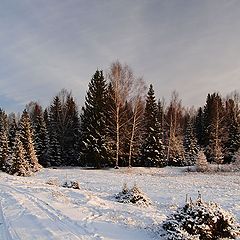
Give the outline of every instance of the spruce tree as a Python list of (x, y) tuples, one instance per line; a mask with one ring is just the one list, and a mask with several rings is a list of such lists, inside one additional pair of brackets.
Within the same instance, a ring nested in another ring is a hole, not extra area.
[(33, 114), (34, 116), (33, 120), (34, 138), (34, 142), (37, 156), (40, 164), (45, 167), (49, 166), (48, 157), (49, 159), (49, 138), (47, 129), (43, 114), (42, 108), (37, 104), (36, 104), (33, 110)]
[(209, 169), (208, 162), (205, 154), (203, 150), (200, 150), (196, 159), (196, 170), (202, 172), (208, 171)]
[(98, 168), (102, 167), (105, 165), (109, 165), (109, 152), (107, 142), (107, 126), (106, 122), (107, 114), (106, 116), (107, 102), (107, 86), (102, 71), (97, 70), (94, 75), (89, 84), (89, 88), (87, 94), (85, 102), (85, 107), (83, 107), (81, 117), (81, 141), (82, 145), (81, 152), (81, 159), (86, 165)]
[(223, 126), (224, 110), (221, 97), (216, 93), (212, 93), (214, 94), (208, 95), (206, 104), (204, 110), (204, 131), (205, 141), (204, 139), (206, 150), (206, 155), (207, 157), (210, 162), (214, 162), (219, 164), (223, 162), (224, 155), (223, 154), (223, 145), (222, 141), (223, 137)]
[(76, 165), (78, 164), (79, 154), (80, 148), (79, 150), (80, 140), (80, 121), (76, 103), (71, 95), (68, 95), (66, 103), (67, 126), (66, 130), (64, 134), (65, 135), (63, 147), (64, 151), (63, 153), (63, 157), (66, 162), (66, 164), (71, 165)]
[(193, 125), (192, 121), (194, 121), (190, 118), (189, 118), (186, 129), (184, 137), (184, 141), (185, 157), (185, 165), (194, 165), (196, 160), (196, 158), (198, 151), (197, 141), (194, 132)]
[(230, 99), (226, 101), (225, 122), (224, 120), (225, 125), (224, 129), (226, 133), (225, 144), (224, 143), (225, 151), (225, 161), (229, 163), (233, 161), (234, 154), (240, 149), (240, 122), (239, 124), (237, 113), (238, 115), (238, 110), (235, 102), (231, 99)]
[(151, 84), (147, 95), (145, 110), (143, 122), (144, 126), (143, 143), (141, 147), (141, 161), (144, 166), (153, 167), (153, 166), (157, 167), (161, 167), (165, 166), (164, 146), (162, 142), (162, 133), (158, 119), (158, 110), (154, 93), (153, 87)]
[(204, 141), (205, 141), (204, 134), (204, 114), (202, 108), (200, 107), (197, 112), (197, 114), (195, 122), (196, 135), (198, 143), (198, 146), (199, 144), (202, 148), (205, 144), (206, 145)]
[(38, 162), (38, 161), (34, 145), (33, 140), (33, 130), (31, 124), (30, 118), (28, 112), (25, 110), (24, 110), (19, 123), (19, 127), (20, 141), (22, 142), (24, 150), (25, 150), (25, 159), (29, 164), (31, 171), (34, 172), (38, 171), (41, 169), (41, 165)]
[(12, 151), (12, 164), (9, 173), (14, 175), (23, 176), (30, 176), (32, 172), (32, 168), (29, 163), (26, 159), (26, 152), (20, 139), (21, 138), (22, 138), (20, 134), (18, 132), (15, 137), (14, 145)]
[(49, 150), (49, 154), (51, 166), (58, 166), (62, 165), (63, 160), (62, 159), (61, 148), (59, 136), (60, 129), (59, 131), (60, 126), (59, 117), (61, 114), (61, 104), (60, 100), (58, 96), (56, 96), (53, 101), (53, 102), (50, 107), (49, 112), (49, 133), (50, 139)]
[(5, 112), (1, 109), (0, 110), (0, 170), (5, 171), (6, 171), (7, 163), (9, 152), (8, 142), (7, 125), (7, 116)]
[(17, 126), (15, 114), (14, 114), (10, 116), (9, 117), (9, 123), (8, 134), (9, 144), (9, 148), (12, 149), (14, 147), (15, 139), (16, 134), (18, 126)]

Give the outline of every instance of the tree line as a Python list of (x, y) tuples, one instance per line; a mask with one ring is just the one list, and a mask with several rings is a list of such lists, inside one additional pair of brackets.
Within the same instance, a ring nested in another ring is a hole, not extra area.
[(130, 66), (117, 62), (113, 62), (105, 76), (102, 71), (96, 71), (89, 83), (84, 106), (80, 110), (71, 92), (63, 89), (54, 97), (50, 105), (45, 110), (38, 102), (30, 102), (20, 117), (12, 113), (8, 115), (1, 109), (0, 114), (0, 169), (9, 173), (25, 176), (37, 171), (42, 167), (61, 166), (79, 166), (99, 168), (105, 167), (134, 166), (156, 167), (173, 166), (186, 166), (195, 164), (197, 154), (200, 149), (204, 151), (209, 162), (214, 162), (218, 164), (234, 162), (234, 155), (240, 150), (240, 119), (239, 108), (240, 98), (238, 93), (236, 92), (224, 98), (217, 93), (208, 94), (205, 105), (197, 109), (183, 107), (177, 93), (173, 92), (169, 103), (167, 105), (164, 99), (156, 100), (153, 84), (147, 89), (143, 79), (135, 76)]

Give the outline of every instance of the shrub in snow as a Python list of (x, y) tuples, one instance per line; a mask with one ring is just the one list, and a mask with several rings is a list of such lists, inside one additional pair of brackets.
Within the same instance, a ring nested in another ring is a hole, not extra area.
[(208, 165), (207, 159), (205, 154), (202, 150), (200, 151), (199, 151), (196, 161), (196, 170), (200, 172), (204, 172), (208, 171), (209, 168)]
[(51, 178), (47, 180), (46, 184), (55, 186), (59, 186), (60, 184), (58, 178)]
[(171, 240), (175, 240), (179, 239), (184, 240), (215, 240), (223, 238), (228, 239), (235, 239), (240, 235), (240, 231), (239, 224), (236, 223), (234, 217), (228, 212), (222, 209), (218, 204), (214, 203), (207, 203), (203, 201), (200, 196), (195, 202), (191, 201), (181, 208), (177, 209), (176, 213), (172, 214), (163, 224), (163, 228), (165, 231), (165, 235), (166, 239)]
[(62, 187), (68, 188), (79, 189), (80, 189), (80, 183), (79, 185), (78, 181), (70, 181), (69, 180), (65, 181), (62, 185)]
[(130, 189), (128, 188), (126, 182), (123, 186), (122, 191), (115, 196), (118, 202), (125, 203), (131, 203), (136, 204), (142, 206), (148, 206), (152, 204), (151, 201), (142, 191), (136, 184)]

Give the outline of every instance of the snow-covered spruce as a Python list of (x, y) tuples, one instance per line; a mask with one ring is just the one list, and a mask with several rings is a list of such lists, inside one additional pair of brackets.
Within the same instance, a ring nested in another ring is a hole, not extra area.
[(128, 188), (126, 183), (124, 183), (121, 193), (120, 191), (115, 197), (119, 203), (132, 203), (141, 206), (146, 206), (146, 207), (152, 204), (151, 200), (147, 197), (145, 193), (135, 184), (134, 185), (131, 189)]
[(80, 189), (80, 185), (78, 181), (72, 181), (68, 180), (66, 181), (62, 184), (62, 188), (63, 187), (67, 188)]
[(215, 240), (224, 238), (225, 239), (236, 239), (240, 234), (240, 229), (239, 224), (236, 223), (234, 217), (228, 212), (223, 209), (217, 204), (213, 202), (208, 203), (203, 201), (200, 195), (194, 203), (191, 199), (182, 208), (178, 208), (176, 212), (169, 217), (163, 224), (162, 226), (165, 231), (165, 239), (172, 240)]

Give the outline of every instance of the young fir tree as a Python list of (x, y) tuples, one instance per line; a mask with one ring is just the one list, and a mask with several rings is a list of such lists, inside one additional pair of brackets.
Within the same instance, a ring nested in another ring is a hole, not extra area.
[(1, 109), (0, 110), (0, 170), (5, 171), (6, 171), (8, 155), (9, 155), (8, 139), (7, 128), (7, 116), (5, 112)]
[(34, 139), (35, 147), (37, 156), (40, 164), (45, 167), (49, 166), (48, 160), (49, 156), (49, 138), (47, 129), (43, 114), (42, 108), (37, 104), (34, 106), (33, 113), (34, 117), (33, 119)]
[(195, 163), (198, 151), (197, 141), (195, 136), (193, 126), (192, 120), (193, 119), (189, 118), (186, 128), (185, 134), (184, 136), (184, 140), (185, 158), (185, 165), (194, 165)]
[(29, 115), (27, 111), (25, 110), (24, 110), (19, 123), (19, 127), (20, 141), (22, 142), (24, 150), (25, 150), (25, 159), (29, 164), (30, 168), (32, 172), (36, 172), (40, 170), (41, 169), (41, 165), (38, 162), (38, 161), (34, 145), (33, 141), (34, 135), (33, 137), (33, 132)]
[(157, 167), (161, 167), (165, 166), (164, 146), (162, 142), (162, 131), (160, 127), (160, 124), (158, 120), (158, 110), (154, 93), (153, 87), (151, 84), (147, 95), (145, 110), (143, 122), (144, 126), (143, 143), (141, 147), (141, 161), (144, 166), (148, 166), (151, 167), (155, 166)]
[(19, 133), (17, 133), (15, 137), (14, 145), (12, 151), (12, 163), (11, 167), (9, 171), (10, 174), (21, 176), (30, 176), (32, 172), (29, 163), (25, 158), (26, 156), (26, 152), (20, 139), (21, 137)]
[(59, 140), (59, 124), (60, 126), (59, 119), (59, 115), (61, 115), (61, 104), (60, 100), (58, 96), (56, 96), (53, 100), (53, 102), (50, 107), (49, 112), (49, 122), (48, 126), (49, 132), (50, 141), (49, 148), (49, 157), (51, 166), (60, 166), (62, 163), (61, 148)]
[(208, 162), (205, 154), (203, 150), (200, 150), (197, 157), (196, 162), (196, 170), (202, 172), (208, 171)]
[(82, 145), (81, 154), (81, 159), (86, 165), (98, 168), (102, 167), (107, 164), (109, 164), (109, 152), (107, 144), (107, 135), (106, 122), (107, 114), (106, 116), (107, 102), (107, 86), (102, 71), (97, 70), (90, 82), (85, 102), (85, 107), (83, 107), (81, 117), (81, 141)]

